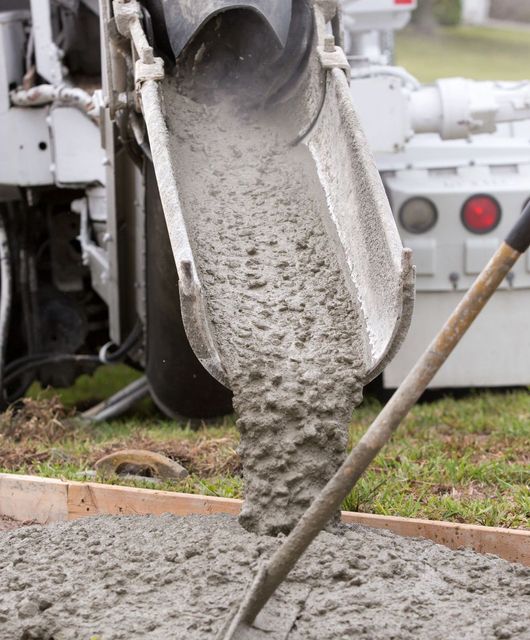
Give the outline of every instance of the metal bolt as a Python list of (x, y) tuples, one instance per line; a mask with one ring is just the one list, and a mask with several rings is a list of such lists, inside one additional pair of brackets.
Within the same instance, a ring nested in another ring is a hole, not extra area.
[(324, 37), (324, 51), (327, 52), (331, 53), (335, 52), (335, 39), (333, 35), (329, 36)]

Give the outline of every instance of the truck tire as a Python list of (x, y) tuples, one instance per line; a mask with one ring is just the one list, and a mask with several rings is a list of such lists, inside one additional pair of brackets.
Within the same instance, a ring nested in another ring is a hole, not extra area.
[(146, 241), (147, 255), (146, 259), (147, 317), (146, 329), (147, 339), (147, 356), (146, 373), (153, 399), (160, 409), (168, 416), (204, 419), (225, 415), (232, 411), (232, 392), (222, 385), (207, 372), (196, 357), (187, 339), (181, 315), (177, 272), (152, 164), (148, 163), (146, 174)]

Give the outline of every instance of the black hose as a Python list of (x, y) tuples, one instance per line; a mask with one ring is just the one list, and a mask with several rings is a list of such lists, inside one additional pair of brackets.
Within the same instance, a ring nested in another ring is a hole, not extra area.
[(129, 335), (125, 340), (114, 352), (110, 353), (108, 350), (112, 343), (109, 343), (102, 348), (99, 353), (99, 359), (104, 364), (109, 364), (121, 361), (127, 354), (138, 342), (142, 336), (143, 332), (143, 327), (140, 321), (137, 322)]
[(40, 360), (35, 354), (30, 360), (21, 365), (19, 360), (15, 361), (20, 364), (15, 370), (5, 376), (4, 383), (5, 387), (14, 381), (19, 377), (26, 372), (45, 365), (61, 363), (65, 362), (101, 364), (101, 362), (98, 356), (68, 354), (49, 354), (45, 356), (40, 357)]
[(116, 363), (124, 359), (128, 352), (136, 346), (142, 335), (143, 327), (139, 320), (126, 339), (113, 353), (109, 354), (102, 349), (99, 355), (48, 353), (32, 354), (24, 356), (10, 363), (5, 369), (4, 373), (5, 377), (3, 382), (4, 388), (25, 373), (45, 365), (50, 365), (67, 362), (89, 364), (109, 364)]
[(58, 357), (72, 356), (77, 354), (65, 354), (59, 353), (45, 352), (43, 353), (37, 353), (29, 354), (11, 362), (5, 369), (5, 376), (9, 376), (15, 372), (20, 368), (26, 367), (26, 365), (32, 365), (36, 362), (45, 361), (45, 363), (51, 358)]

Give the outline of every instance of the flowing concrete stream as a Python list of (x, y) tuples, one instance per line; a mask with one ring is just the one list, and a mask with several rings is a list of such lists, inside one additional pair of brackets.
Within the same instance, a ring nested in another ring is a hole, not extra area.
[(273, 534), (290, 529), (345, 457), (349, 420), (362, 391), (357, 375), (361, 363), (359, 343), (363, 338), (357, 306), (347, 287), (323, 219), (328, 213), (325, 198), (309, 153), (304, 145), (289, 146), (294, 134), (277, 117), (256, 109), (243, 114), (227, 100), (213, 105), (200, 104), (178, 94), (172, 80), (166, 80), (165, 104), (182, 206), (205, 293), (212, 330), (233, 391), (240, 432), (245, 485), (245, 505), (240, 522), (253, 532)]

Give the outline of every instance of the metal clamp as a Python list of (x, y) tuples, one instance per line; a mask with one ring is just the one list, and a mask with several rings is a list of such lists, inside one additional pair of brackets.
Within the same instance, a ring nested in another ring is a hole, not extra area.
[(322, 69), (329, 70), (336, 68), (341, 68), (346, 74), (348, 78), (351, 72), (351, 68), (343, 49), (335, 44), (335, 40), (334, 36), (326, 36), (324, 39), (324, 44), (320, 46), (317, 46), (317, 52)]
[(136, 21), (140, 21), (142, 18), (141, 8), (137, 0), (114, 0), (113, 5), (114, 15), (117, 28), (120, 34), (127, 38), (132, 39), (131, 30), (131, 25)]
[(121, 35), (131, 40), (133, 51), (137, 58), (135, 65), (135, 86), (138, 103), (140, 99), (140, 91), (143, 83), (151, 80), (160, 81), (164, 79), (164, 63), (161, 57), (155, 57), (153, 49), (148, 40), (142, 25), (142, 11), (138, 0), (113, 0), (113, 6), (116, 28)]
[(164, 63), (162, 59), (163, 58), (155, 57), (152, 63), (145, 63), (140, 59), (135, 62), (135, 84), (138, 90), (143, 82), (150, 80), (159, 81), (163, 80), (165, 75), (164, 70)]

